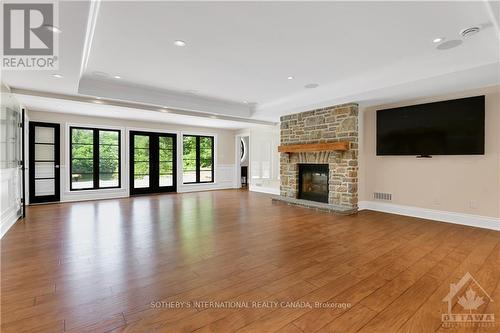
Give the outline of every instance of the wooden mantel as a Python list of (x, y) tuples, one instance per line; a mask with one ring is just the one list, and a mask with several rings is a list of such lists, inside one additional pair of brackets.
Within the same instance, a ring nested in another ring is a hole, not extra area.
[(292, 153), (309, 152), (332, 151), (347, 151), (349, 148), (349, 141), (338, 141), (340, 142), (322, 143), (306, 144), (284, 145), (278, 146), (278, 151), (284, 153)]

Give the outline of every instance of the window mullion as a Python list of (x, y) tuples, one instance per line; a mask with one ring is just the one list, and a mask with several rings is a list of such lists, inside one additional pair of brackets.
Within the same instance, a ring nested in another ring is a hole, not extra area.
[(196, 182), (199, 183), (201, 179), (200, 174), (201, 165), (200, 160), (200, 136), (196, 136)]
[(94, 159), (93, 164), (93, 173), (94, 171), (93, 177), (94, 189), (98, 189), (99, 187), (99, 130), (94, 128), (93, 133), (93, 155)]

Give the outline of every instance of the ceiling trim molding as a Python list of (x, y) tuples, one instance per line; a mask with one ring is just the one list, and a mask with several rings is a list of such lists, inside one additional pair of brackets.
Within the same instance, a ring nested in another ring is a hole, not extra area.
[(86, 70), (91, 51), (96, 24), (100, 6), (101, 0), (95, 0), (90, 2), (89, 14), (87, 24), (86, 34), (85, 38), (81, 65), (80, 69), (79, 78), (82, 77)]
[(251, 118), (250, 105), (217, 98), (185, 93), (174, 90), (163, 89), (136, 84), (130, 82), (119, 80), (100, 79), (86, 74), (80, 79), (78, 93), (82, 95), (93, 96), (97, 96), (110, 99), (142, 104), (151, 105), (188, 111), (202, 112), (207, 113), (245, 118)]
[(257, 125), (275, 126), (278, 123), (274, 122), (254, 119), (216, 114), (205, 112), (184, 110), (173, 108), (168, 108), (147, 104), (119, 101), (108, 99), (97, 99), (93, 97), (70, 95), (39, 91), (16, 88), (12, 87), (10, 92), (14, 94), (33, 96), (80, 102), (92, 104), (104, 105), (143, 110), (152, 111), (160, 113), (165, 113), (188, 116), (217, 119), (231, 121), (239, 122)]

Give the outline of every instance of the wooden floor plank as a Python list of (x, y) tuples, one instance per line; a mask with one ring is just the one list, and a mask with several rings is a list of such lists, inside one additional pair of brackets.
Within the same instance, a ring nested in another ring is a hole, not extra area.
[[(450, 282), (467, 269), (481, 280), (494, 299), (499, 299), (500, 265), (493, 265), (498, 259), (500, 232), (490, 231), (365, 210), (353, 216), (343, 216), (272, 202), (267, 195), (237, 190), (144, 196), (96, 201), (52, 204), (29, 207), (27, 218), (16, 223), (1, 241), (1, 332), (8, 332), (245, 332), (356, 332), (435, 331), (441, 329), (442, 297)], [(238, 308), (193, 307), (155, 308), (152, 301), (192, 303), (199, 300), (212, 301), (276, 302), (280, 306)], [(300, 304), (319, 302), (352, 302), (351, 306), (339, 309), (312, 308), (305, 306), (286, 306), (296, 301)], [(488, 302), (483, 307), (500, 318), (499, 309), (495, 302)]]

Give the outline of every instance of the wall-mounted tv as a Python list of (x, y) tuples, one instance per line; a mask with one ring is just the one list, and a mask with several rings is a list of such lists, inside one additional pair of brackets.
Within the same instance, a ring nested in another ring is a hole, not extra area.
[(415, 155), (420, 156), (443, 155), (484, 155), (485, 129), (485, 96), (472, 97), (403, 107), (387, 109), (377, 111), (377, 155)]

